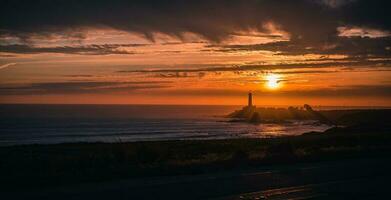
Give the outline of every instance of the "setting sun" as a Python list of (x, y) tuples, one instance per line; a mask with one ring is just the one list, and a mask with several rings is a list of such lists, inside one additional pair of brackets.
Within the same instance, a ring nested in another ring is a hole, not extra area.
[(280, 86), (280, 81), (281, 81), (278, 75), (274, 74), (269, 74), (265, 76), (266, 83), (266, 87), (269, 89), (274, 89), (272, 90), (279, 88)]

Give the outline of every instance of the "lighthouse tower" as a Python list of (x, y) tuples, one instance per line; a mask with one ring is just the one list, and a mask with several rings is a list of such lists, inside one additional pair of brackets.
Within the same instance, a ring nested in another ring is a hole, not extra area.
[(248, 107), (252, 107), (253, 106), (252, 101), (252, 94), (250, 91), (248, 94)]
[(248, 111), (249, 112), (253, 112), (256, 108), (257, 107), (253, 105), (253, 96), (251, 90), (248, 94), (248, 102), (247, 107), (246, 105), (243, 109)]

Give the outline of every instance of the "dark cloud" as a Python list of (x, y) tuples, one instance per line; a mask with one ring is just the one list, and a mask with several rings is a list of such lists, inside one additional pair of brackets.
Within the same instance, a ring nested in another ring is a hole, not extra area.
[[(326, 55), (335, 54), (347, 55), (361, 59), (363, 57), (390, 57), (391, 51), (391, 37), (376, 38), (348, 37), (339, 37), (338, 27), (358, 27), (364, 29), (374, 29), (385, 32), (391, 32), (391, 16), (389, 12), (391, 1), (387, 0), (245, 0), (137, 0), (130, 1), (122, 0), (107, 1), (103, 0), (0, 0), (0, 37), (4, 38), (8, 36), (18, 37), (28, 44), (29, 38), (38, 35), (51, 38), (55, 33), (63, 36), (84, 39), (83, 30), (90, 28), (111, 28), (124, 31), (141, 33), (150, 40), (154, 40), (153, 33), (159, 32), (183, 39), (183, 34), (187, 32), (195, 33), (217, 44), (212, 50), (227, 52), (265, 50), (276, 52), (285, 55), (322, 54)], [(122, 50), (112, 45), (101, 45), (50, 47), (43, 47), (39, 48), (27, 45), (2, 45), (0, 49), (2, 53), (60, 53), (102, 55), (109, 54), (130, 54), (135, 53)], [(218, 42), (233, 35), (240, 35), (240, 31), (257, 30), (264, 33), (259, 36), (276, 38), (281, 36), (276, 35), (264, 24), (271, 23), (278, 28), (290, 34), (290, 40), (256, 45), (240, 45), (220, 46)]]
[[(231, 45), (219, 46), (222, 48), (217, 51), (229, 52), (242, 51), (247, 51), (264, 50), (276, 52), (281, 52), (278, 54), (287, 55), (292, 55), (319, 54), (329, 55), (332, 54), (348, 55), (352, 57), (356, 57), (360, 58), (365, 57), (387, 57), (391, 56), (391, 37), (375, 38), (363, 37), (352, 37), (348, 38), (344, 37), (340, 37), (334, 39), (334, 40), (322, 43), (308, 43), (304, 41), (300, 40), (284, 41), (268, 43), (264, 44), (246, 45)], [(220, 47), (216, 45), (210, 47)]]
[(94, 77), (94, 75), (82, 74), (78, 74), (74, 75), (64, 75), (64, 77), (79, 78), (89, 78)]
[[(175, 77), (177, 73), (192, 73), (215, 72), (232, 72), (239, 73), (247, 71), (251, 71), (268, 72), (269, 70), (290, 69), (313, 68), (321, 68), (338, 67), (342, 70), (354, 70), (353, 66), (354, 67), (372, 67), (374, 71), (376, 68), (374, 67), (391, 67), (391, 60), (375, 60), (356, 58), (334, 59), (327, 58), (323, 59), (322, 58), (318, 60), (309, 60), (312, 61), (321, 61), (323, 60), (328, 62), (321, 62), (315, 63), (309, 62), (286, 64), (277, 64), (273, 65), (261, 64), (253, 64), (230, 66), (214, 66), (199, 68), (185, 68), (169, 69), (141, 70), (125, 70), (117, 71), (117, 73), (157, 73), (165, 75), (170, 74), (169, 77)], [(316, 70), (312, 70), (300, 71), (296, 70), (291, 72), (281, 72), (284, 73), (330, 73), (331, 71)]]
[(105, 93), (119, 91), (131, 91), (144, 89), (167, 88), (170, 82), (166, 81), (144, 82), (98, 82), (90, 81), (88, 82), (47, 82), (43, 83), (21, 84), (16, 84), (0, 85), (0, 95), (21, 95), (44, 94), (72, 94)]
[[(190, 72), (186, 70), (181, 71), (177, 69), (177, 72), (157, 72), (145, 71), (146, 74), (147, 73), (151, 73), (155, 74), (155, 76), (162, 78), (202, 78), (208, 74), (206, 73), (211, 71), (192, 71)], [(244, 76), (253, 77), (257, 77), (257, 78), (258, 79), (251, 80), (245, 79), (247, 80), (237, 79), (232, 79), (232, 81), (249, 82), (262, 82), (257, 76), (267, 74), (270, 72), (267, 70), (252, 70), (245, 73), (245, 69), (241, 71), (233, 71), (234, 73), (243, 75)], [(272, 72), (275, 74), (315, 74), (334, 73), (338, 71), (333, 71), (327, 70), (329, 71), (321, 70), (291, 70), (293, 71)], [(223, 79), (227, 81), (231, 79)], [(144, 73), (144, 72), (137, 72), (140, 73)], [(214, 71), (217, 72), (221, 72), (219, 71)], [(286, 80), (282, 80), (280, 81), (284, 81)]]
[(292, 71), (287, 71), (279, 72), (275, 72), (275, 74), (319, 74), (330, 73), (334, 73), (337, 71), (333, 71), (317, 70), (294, 70)]
[(198, 77), (198, 76), (190, 74), (187, 72), (177, 72), (173, 73), (161, 73), (157, 74), (158, 77), (163, 78), (183, 78)]
[[(94, 0), (94, 1), (83, 0), (79, 1), (73, 0), (48, 0), (34, 1), (13, 0), (11, 1), (2, 1), (1, 17), (2, 21), (0, 29), (5, 30), (3, 34), (11, 34), (26, 37), (31, 33), (40, 33), (44, 34), (52, 32), (59, 32), (64, 30), (68, 30), (72, 33), (76, 30), (82, 27), (110, 27), (121, 30), (140, 32), (150, 39), (153, 39), (152, 32), (161, 32), (180, 37), (183, 32), (193, 32), (204, 36), (212, 40), (218, 40), (238, 30), (253, 27), (262, 29), (261, 22), (264, 20), (270, 20), (271, 13), (268, 9), (276, 11), (280, 6), (272, 1), (265, 1), (263, 2), (250, 0), (248, 1), (185, 1), (173, 0), (159, 1), (155, 0), (125, 1), (121, 0), (107, 1)], [(285, 5), (281, 8), (292, 6), (303, 8), (313, 8), (312, 4), (302, 2), (293, 4), (291, 1), (285, 1)], [(279, 12), (280, 15), (285, 12)]]
[(389, 8), (391, 7), (391, 1), (385, 0), (355, 0), (354, 3), (347, 4), (341, 9), (344, 13), (343, 20), (349, 24), (354, 25), (377, 28), (385, 30), (391, 30), (391, 16), (389, 12)]
[(74, 34), (73, 37), (84, 37), (75, 30), (87, 27), (110, 27), (115, 29), (142, 33), (148, 38), (153, 39), (152, 32), (162, 32), (171, 35), (181, 37), (183, 32), (191, 32), (199, 34), (213, 41), (217, 41), (240, 30), (257, 29), (261, 31), (266, 31), (263, 23), (273, 21), (291, 34), (294, 39), (304, 39), (308, 41), (315, 41), (327, 39), (336, 35), (336, 27), (344, 24), (371, 27), (378, 27), (389, 31), (391, 22), (388, 12), (390, 1), (386, 0), (375, 0), (371, 1), (363, 0), (348, 1), (344, 0), (282, 0), (278, 1), (272, 0), (213, 0), (135, 0), (131, 1), (121, 0), (106, 1), (102, 0), (41, 0), (37, 1), (23, 0), (1, 0), (0, 13), (2, 35), (15, 35), (21, 37), (28, 37), (30, 33), (49, 34), (55, 32), (65, 34)]
[(3, 53), (31, 54), (46, 53), (59, 53), (72, 54), (93, 55), (97, 55), (120, 54), (137, 54), (132, 51), (126, 51), (117, 48), (124, 47), (128, 47), (141, 46), (139, 45), (130, 44), (128, 45), (107, 44), (105, 45), (95, 45), (73, 46), (68, 46), (46, 47), (36, 47), (28, 45), (0, 45), (0, 52)]

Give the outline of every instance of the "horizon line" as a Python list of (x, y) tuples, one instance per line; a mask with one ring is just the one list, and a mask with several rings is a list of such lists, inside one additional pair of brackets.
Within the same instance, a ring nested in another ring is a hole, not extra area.
[[(71, 103), (0, 103), (0, 105), (119, 105), (140, 106), (246, 106), (243, 104), (191, 104), (144, 104), (122, 103)], [(315, 105), (307, 104), (313, 107), (363, 107), (384, 108), (391, 108), (391, 104), (390, 106), (384, 105)], [(301, 107), (306, 103), (298, 105), (298, 104), (291, 105), (293, 104), (275, 105), (268, 104), (260, 105), (256, 105), (254, 106), (265, 107), (291, 107), (289, 106), (296, 107)]]

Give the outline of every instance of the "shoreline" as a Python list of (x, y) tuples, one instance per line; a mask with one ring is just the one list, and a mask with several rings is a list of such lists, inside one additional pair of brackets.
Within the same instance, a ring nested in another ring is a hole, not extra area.
[[(302, 133), (298, 135), (283, 135), (279, 136), (257, 137), (243, 137), (239, 136), (237, 137), (215, 138), (197, 138), (175, 139), (158, 139), (130, 141), (116, 141), (112, 142), (98, 141), (94, 141), (88, 142), (90, 141), (82, 142), (84, 141), (69, 142), (47, 143), (32, 143), (14, 144), (4, 145), (0, 144), (0, 148), (14, 147), (18, 147), (41, 146), (45, 146), (68, 145), (97, 145), (101, 144), (114, 145), (128, 144), (147, 143), (158, 143), (163, 142), (161, 143), (172, 142), (174, 143), (179, 142), (191, 142), (206, 141), (204, 142), (213, 141), (217, 141), (217, 142), (221, 141), (250, 140), (258, 140), (279, 139), (297, 137), (304, 135), (311, 134), (322, 134), (326, 131), (336, 127), (331, 127), (324, 131), (311, 131)], [(243, 123), (241, 122), (229, 122), (232, 123)]]
[[(304, 132), (297, 135), (289, 135), (269, 136), (255, 137), (249, 136), (251, 137), (245, 136), (235, 136), (211, 138), (196, 138), (198, 137), (179, 139), (153, 139), (147, 140), (125, 141), (120, 141), (123, 139), (117, 139), (117, 141), (109, 142), (111, 141), (84, 141), (86, 142), (80, 141), (70, 142), (36, 143), (32, 143), (10, 144), (4, 144), (6, 145), (0, 143), (0, 148), (7, 147), (40, 146), (44, 146), (67, 145), (78, 145), (83, 144), (88, 145), (107, 144), (111, 144), (115, 145), (116, 144), (120, 145), (123, 144), (142, 143), (146, 143), (175, 142), (209, 141), (227, 141), (234, 140), (232, 141), (239, 140), (261, 140), (285, 138), (296, 137), (309, 134), (322, 134), (328, 130), (336, 127), (331, 126), (324, 131), (314, 131)], [(247, 123), (245, 122), (240, 122), (232, 121), (234, 122), (229, 121), (228, 123)], [(270, 123), (273, 124), (275, 123)]]
[(386, 157), (391, 156), (391, 135), (388, 130), (368, 131), (359, 131), (352, 129), (336, 128), (322, 133), (309, 133), (304, 135), (277, 138), (255, 139), (193, 140), (134, 142), (114, 143), (76, 143), (37, 145), (25, 145), (0, 147), (0, 175), (7, 184), (2, 186), (8, 188), (33, 188), (37, 186), (44, 187), (55, 185), (69, 185), (89, 182), (161, 176), (191, 175), (238, 169), (244, 169), (309, 162), (310, 163), (332, 160), (342, 160), (359, 158)]
[[(0, 190), (14, 191), (25, 190), (44, 190), (50, 188), (74, 186), (82, 184), (94, 184), (124, 180), (136, 180), (160, 177), (195, 176), (206, 174), (214, 174), (224, 172), (236, 174), (237, 171), (253, 169), (257, 170), (267, 167), (273, 169), (283, 166), (290, 166), (307, 162), (311, 166), (330, 161), (335, 161), (344, 166), (345, 164), (352, 165), (351, 160), (368, 160), (374, 158), (381, 161), (391, 156), (391, 127), (390, 120), (391, 110), (382, 110), (376, 111), (370, 110), (366, 111), (344, 112), (323, 112), (327, 116), (334, 116), (342, 127), (336, 126), (323, 132), (310, 132), (297, 136), (289, 136), (270, 138), (251, 138), (200, 140), (177, 140), (107, 143), (100, 142), (90, 143), (30, 144), (0, 147), (0, 177), (4, 180), (0, 184)], [(300, 171), (293, 176), (300, 180)], [(343, 174), (344, 168), (336, 170)], [(360, 172), (355, 172), (354, 176), (360, 176)], [(391, 163), (387, 161), (387, 165)], [(327, 165), (323, 167), (327, 169)]]

